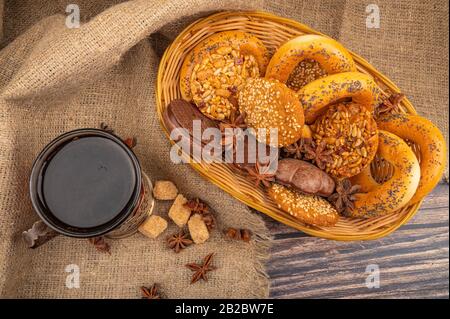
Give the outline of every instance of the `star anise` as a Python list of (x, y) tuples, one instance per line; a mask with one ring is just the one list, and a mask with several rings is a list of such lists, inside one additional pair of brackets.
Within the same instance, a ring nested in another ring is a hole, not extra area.
[(305, 159), (312, 160), (317, 166), (318, 167), (323, 170), (325, 169), (327, 163), (331, 163), (332, 159), (331, 155), (333, 151), (331, 150), (327, 150), (326, 147), (326, 143), (327, 142), (323, 141), (318, 145), (317, 145), (313, 142), (304, 146), (305, 155)]
[(207, 213), (202, 215), (202, 218), (205, 224), (209, 231), (210, 231), (216, 227), (216, 224), (214, 216), (209, 212)]
[(245, 113), (240, 113), (237, 117), (231, 116), (230, 121), (228, 122), (223, 122), (218, 125), (222, 134), (221, 145), (224, 146), (225, 150), (229, 150), (232, 149), (234, 154), (237, 143), (238, 140), (242, 140), (244, 137), (244, 129), (247, 127), (245, 123), (245, 119), (246, 115)]
[(100, 129), (101, 129), (105, 131), (110, 133), (114, 133), (114, 130), (110, 127), (104, 122), (100, 123)]
[(287, 157), (292, 157), (296, 159), (301, 159), (303, 158), (303, 154), (305, 151), (305, 145), (312, 143), (310, 138), (301, 138), (296, 142), (283, 148), (283, 152), (286, 156)]
[(161, 299), (161, 297), (159, 294), (157, 284), (154, 284), (150, 287), (141, 286), (142, 299)]
[(238, 109), (239, 105), (238, 99), (236, 98), (237, 97), (232, 95), (227, 98), (228, 100), (232, 105), (233, 106), (232, 109), (230, 116), (230, 119), (234, 119), (236, 116), (237, 111), (236, 110)]
[(190, 209), (193, 214), (196, 213), (202, 214), (208, 211), (209, 209), (207, 205), (198, 198), (193, 199), (189, 200), (183, 205), (186, 207)]
[(208, 205), (200, 200), (199, 198), (189, 200), (186, 204), (185, 202), (184, 206), (190, 209), (192, 214), (200, 214), (202, 217), (208, 229), (209, 230), (210, 230), (214, 229), (216, 225), (214, 216), (213, 215), (212, 211)]
[(345, 180), (338, 181), (336, 187), (335, 192), (327, 198), (334, 206), (339, 213), (346, 213), (354, 209), (355, 194), (359, 193), (362, 188), (358, 185), (354, 185), (347, 179), (343, 179)]
[(202, 264), (193, 263), (185, 264), (187, 265), (185, 266), (195, 273), (192, 275), (191, 284), (192, 284), (196, 282), (201, 279), (207, 281), (207, 272), (211, 271), (216, 269), (216, 267), (211, 265), (213, 256), (214, 256), (214, 253), (211, 253), (204, 257)]
[(224, 231), (225, 236), (231, 239), (240, 240), (244, 241), (245, 242), (249, 242), (251, 239), (252, 233), (250, 230), (246, 229), (239, 229), (231, 228), (231, 227)]
[(101, 252), (105, 252), (109, 254), (111, 254), (110, 250), (110, 246), (105, 240), (103, 236), (101, 236), (97, 237), (89, 238), (89, 242), (93, 244), (97, 250)]
[(137, 138), (135, 137), (131, 137), (133, 138), (128, 138), (124, 140), (124, 143), (130, 148), (134, 148), (137, 144)]
[(249, 178), (255, 182), (255, 187), (259, 187), (261, 183), (266, 187), (270, 187), (271, 183), (275, 180), (275, 172), (271, 172), (270, 169), (270, 165), (263, 165), (258, 161), (257, 160), (254, 166), (245, 168), (248, 174)]
[(22, 238), (27, 244), (29, 248), (36, 248), (41, 245), (45, 243), (60, 234), (48, 227), (43, 221), (39, 220), (33, 224), (32, 228), (22, 233)]
[(193, 242), (186, 233), (182, 230), (179, 231), (179, 232), (167, 238), (167, 240), (169, 247), (175, 251), (175, 253), (179, 253), (180, 251), (193, 243)]
[(400, 93), (393, 93), (379, 105), (377, 107), (375, 110), (375, 117), (379, 117), (383, 115), (393, 113), (393, 112), (398, 110), (398, 106), (401, 101), (405, 96), (404, 94)]
[(245, 122), (246, 114), (247, 113), (243, 112), (239, 114), (238, 115), (237, 117), (235, 116), (230, 117), (230, 121), (228, 122), (223, 122), (219, 124), (219, 126), (221, 129), (228, 128), (238, 128), (245, 129), (247, 126)]

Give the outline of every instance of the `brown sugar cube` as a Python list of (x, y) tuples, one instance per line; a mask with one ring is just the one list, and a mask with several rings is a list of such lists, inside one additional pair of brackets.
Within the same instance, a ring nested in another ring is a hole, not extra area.
[(168, 224), (166, 220), (160, 216), (152, 215), (139, 227), (139, 231), (146, 236), (154, 239), (157, 237), (167, 228)]
[(153, 189), (153, 193), (154, 197), (158, 200), (171, 200), (175, 199), (178, 193), (178, 190), (174, 183), (170, 181), (159, 180), (161, 181), (156, 181)]
[(179, 194), (176, 198), (170, 209), (168, 214), (170, 218), (174, 221), (177, 226), (182, 227), (187, 223), (191, 214), (191, 210), (183, 205), (187, 203), (187, 199), (181, 194)]
[(199, 244), (203, 243), (208, 240), (209, 236), (208, 228), (203, 220), (202, 216), (198, 214), (195, 214), (190, 218), (188, 222), (188, 226), (191, 237), (194, 242), (194, 243)]

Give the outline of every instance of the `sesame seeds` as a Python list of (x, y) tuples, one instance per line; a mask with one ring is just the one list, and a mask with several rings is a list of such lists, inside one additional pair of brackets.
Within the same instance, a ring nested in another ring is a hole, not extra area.
[[(278, 144), (273, 146), (279, 146), (290, 145), (301, 137), (301, 132), (304, 121), (303, 110), (298, 100), (297, 95), (283, 84), (275, 80), (269, 80), (262, 78), (249, 79), (239, 95), (240, 112), (244, 112), (248, 115), (246, 121), (248, 125), (256, 129), (278, 129)], [(271, 139), (267, 135), (265, 140), (258, 138), (261, 142), (268, 143)]]
[(339, 217), (338, 213), (328, 201), (318, 196), (301, 194), (286, 187), (278, 184), (273, 184), (268, 191), (270, 197), (277, 203), (278, 207), (289, 213), (292, 216), (307, 224), (318, 226), (330, 226), (335, 224)]

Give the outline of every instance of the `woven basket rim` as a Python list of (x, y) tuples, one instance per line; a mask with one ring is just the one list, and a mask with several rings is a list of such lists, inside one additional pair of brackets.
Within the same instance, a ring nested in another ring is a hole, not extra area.
[[(208, 175), (200, 163), (188, 163), (204, 178), (217, 186), (238, 200), (250, 207), (284, 224), (313, 236), (332, 240), (343, 241), (375, 240), (387, 236), (409, 221), (418, 211), (423, 201), (421, 201), (407, 208), (408, 212), (401, 218), (391, 225), (376, 233), (367, 235), (359, 233), (352, 234), (338, 235), (322, 230), (317, 230), (304, 225), (301, 225), (282, 215), (275, 214), (266, 207), (250, 200), (238, 192), (234, 193), (229, 192), (224, 182)], [(156, 104), (159, 121), (164, 133), (172, 145), (174, 144), (164, 123), (160, 110), (164, 109), (162, 93), (162, 80), (168, 57), (171, 52), (176, 49), (182, 39), (187, 35), (194, 32), (196, 26), (208, 21), (223, 19), (233, 16), (243, 16), (248, 18), (255, 17), (276, 21), (299, 30), (306, 30), (306, 32), (329, 37), (329, 36), (297, 21), (261, 11), (222, 11), (217, 13), (198, 19), (187, 26), (172, 42), (165, 51), (161, 59), (158, 69), (156, 85)], [(380, 81), (393, 92), (400, 92), (399, 88), (388, 78), (380, 72), (362, 57), (352, 51), (347, 49), (357, 64), (362, 66), (370, 70), (370, 74)], [(405, 97), (401, 103), (408, 113), (417, 114), (415, 109), (409, 100)]]

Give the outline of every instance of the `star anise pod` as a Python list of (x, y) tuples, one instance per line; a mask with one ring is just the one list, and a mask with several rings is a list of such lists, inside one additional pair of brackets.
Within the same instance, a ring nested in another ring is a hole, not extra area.
[(231, 228), (231, 227), (224, 231), (225, 236), (231, 239), (240, 240), (244, 241), (245, 242), (249, 242), (251, 239), (252, 233), (250, 230), (246, 229), (239, 229)]
[(343, 179), (345, 180), (338, 181), (336, 187), (335, 192), (327, 198), (334, 206), (339, 213), (346, 213), (354, 209), (354, 202), (356, 198), (355, 194), (359, 193), (362, 188), (358, 185), (352, 185), (349, 179)]
[(204, 257), (202, 264), (193, 263), (185, 264), (187, 265), (185, 266), (195, 273), (192, 275), (191, 284), (192, 284), (196, 282), (201, 279), (207, 281), (207, 272), (211, 271), (216, 269), (216, 267), (211, 265), (213, 256), (214, 256), (214, 253), (211, 253)]
[(234, 154), (237, 143), (238, 140), (242, 140), (244, 137), (244, 129), (247, 127), (245, 123), (245, 119), (246, 115), (245, 113), (240, 113), (237, 117), (231, 116), (230, 121), (228, 122), (223, 122), (218, 125), (222, 134), (221, 145), (224, 146), (225, 150), (229, 150), (232, 149)]
[(48, 227), (43, 221), (39, 220), (33, 224), (32, 228), (22, 233), (22, 238), (27, 244), (29, 248), (36, 248), (41, 245), (45, 243), (60, 234)]
[(300, 159), (300, 161), (303, 157), (303, 153), (305, 152), (305, 145), (312, 143), (310, 138), (301, 138), (296, 142), (283, 148), (283, 152), (286, 156), (287, 157), (292, 157), (296, 159)]
[(175, 253), (179, 253), (180, 251), (193, 243), (193, 242), (189, 237), (183, 230), (180, 230), (179, 232), (167, 238), (167, 240), (169, 247), (175, 251)]
[(383, 115), (393, 113), (393, 112), (398, 110), (398, 106), (401, 101), (405, 96), (404, 94), (400, 93), (393, 93), (379, 105), (377, 107), (375, 110), (375, 117), (378, 118)]
[(101, 123), (100, 124), (100, 129), (104, 130), (105, 131), (110, 133), (114, 133), (114, 130), (105, 123), (103, 122)]
[(305, 159), (312, 160), (317, 166), (318, 167), (323, 170), (325, 169), (327, 163), (331, 163), (332, 159), (331, 155), (333, 151), (331, 150), (327, 150), (326, 147), (326, 142), (324, 141), (320, 141), (322, 142), (318, 145), (317, 145), (313, 142), (304, 146), (305, 154)]
[(236, 117), (234, 116), (230, 117), (230, 121), (228, 122), (223, 122), (219, 124), (219, 126), (221, 130), (227, 128), (236, 128), (245, 129), (247, 126), (245, 122), (246, 114), (247, 113), (243, 112)]
[(196, 213), (202, 214), (208, 211), (209, 209), (209, 207), (205, 204), (207, 203), (202, 202), (199, 198), (195, 198), (195, 199), (188, 200), (184, 205), (186, 207), (190, 209), (193, 214)]
[(154, 284), (150, 287), (141, 286), (142, 299), (161, 299), (161, 297), (159, 294), (157, 284)]
[(209, 231), (210, 231), (216, 227), (216, 224), (214, 216), (209, 212), (207, 213), (202, 215), (202, 218), (205, 224)]
[(89, 242), (93, 244), (97, 250), (101, 252), (105, 252), (109, 254), (111, 254), (110, 250), (110, 246), (105, 240), (103, 236), (101, 236), (97, 237), (89, 238)]
[(189, 200), (186, 204), (185, 202), (184, 206), (190, 209), (192, 214), (200, 214), (208, 229), (209, 230), (210, 230), (214, 229), (216, 225), (214, 216), (210, 208), (206, 203), (202, 202), (199, 198)]
[[(227, 98), (228, 100), (232, 105), (233, 106), (231, 111), (230, 118), (230, 119), (234, 119), (236, 116), (237, 111), (236, 111), (239, 107), (239, 103), (237, 97), (233, 95), (232, 95)], [(231, 92), (230, 89), (229, 91)]]
[(128, 138), (124, 140), (124, 143), (130, 148), (134, 148), (137, 144), (137, 138), (135, 137), (131, 137), (133, 138)]
[(255, 187), (259, 187), (261, 183), (266, 187), (270, 187), (271, 183), (275, 180), (275, 172), (270, 172), (270, 165), (263, 165), (258, 161), (256, 161), (256, 164), (252, 167), (247, 167), (245, 168), (247, 171), (249, 178), (255, 182)]

